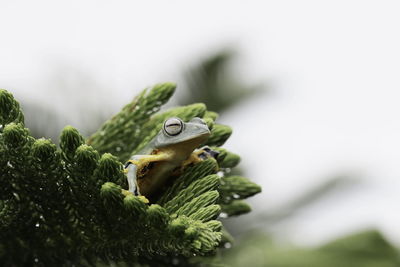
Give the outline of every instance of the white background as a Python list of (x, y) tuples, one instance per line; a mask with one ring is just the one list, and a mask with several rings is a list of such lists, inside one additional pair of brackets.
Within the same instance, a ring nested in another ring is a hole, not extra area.
[[(236, 68), (243, 80), (251, 84), (263, 81), (269, 84), (271, 92), (236, 107), (222, 119), (234, 128), (234, 134), (225, 146), (243, 156), (242, 167), (247, 170), (247, 175), (263, 186), (263, 194), (252, 199), (255, 212), (276, 207), (329, 178), (342, 173), (361, 179), (361, 183), (352, 190), (336, 194), (304, 210), (293, 219), (277, 227), (278, 235), (302, 244), (316, 244), (343, 233), (366, 227), (378, 227), (393, 241), (400, 243), (399, 213), (400, 163), (400, 82), (399, 78), (400, 62), (400, 5), (397, 1), (171, 1), (26, 1), (4, 1), (0, 2), (0, 87), (9, 89), (19, 99), (29, 99), (66, 115), (72, 125), (83, 127), (77, 108), (85, 104), (88, 110), (95, 106), (116, 111), (142, 88), (163, 81), (180, 81), (180, 73), (188, 64), (225, 46), (233, 45), (241, 52)], [(79, 91), (98, 89), (92, 97), (79, 99)], [(61, 82), (63, 86), (61, 93), (58, 87)]]

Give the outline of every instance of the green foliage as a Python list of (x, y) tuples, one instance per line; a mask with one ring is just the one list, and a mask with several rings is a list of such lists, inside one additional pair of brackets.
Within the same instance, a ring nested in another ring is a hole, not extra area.
[(229, 138), (232, 133), (232, 129), (228, 126), (222, 125), (214, 125), (214, 126), (211, 131), (211, 135), (207, 142), (207, 145), (212, 146), (219, 146), (223, 145), (228, 138)]
[(311, 249), (292, 247), (287, 247), (283, 248), (276, 245), (268, 238), (262, 234), (250, 235), (237, 247), (226, 253), (223, 258), (226, 263), (230, 266), (279, 267), (335, 267), (339, 266), (344, 267), (391, 267), (400, 266), (400, 255), (397, 249), (386, 240), (380, 233), (375, 230), (368, 230), (335, 240), (323, 246)]
[(223, 211), (227, 216), (231, 216), (244, 214), (249, 212), (251, 211), (251, 207), (245, 202), (240, 200), (233, 200), (228, 204), (221, 204), (221, 207)]
[(221, 197), (225, 203), (229, 203), (231, 199), (243, 199), (249, 197), (258, 193), (261, 191), (261, 187), (257, 184), (253, 183), (248, 179), (244, 177), (238, 176), (229, 176), (221, 179), (221, 185), (219, 189), (221, 192)]
[(174, 92), (175, 84), (165, 83), (144, 91), (103, 126), (86, 141), (73, 126), (66, 126), (61, 134), (59, 148), (51, 140), (33, 138), (23, 123), (23, 115), (16, 100), (5, 90), (0, 91), (0, 200), (0, 266), (39, 265), (51, 266), (68, 265), (93, 265), (113, 262), (131, 264), (170, 265), (178, 259), (181, 265), (186, 265), (190, 257), (214, 254), (222, 239), (230, 236), (223, 229), (218, 217), (221, 212), (238, 206), (236, 202), (226, 200), (238, 196), (242, 199), (259, 192), (260, 188), (245, 178), (233, 176), (224, 177), (224, 172), (239, 162), (238, 156), (220, 147), (221, 156), (218, 160), (208, 159), (188, 168), (168, 186), (156, 203), (145, 204), (142, 199), (127, 192), (127, 183), (123, 168), (124, 161), (154, 137), (167, 117), (178, 116), (185, 120), (198, 116), (203, 117), (213, 130), (209, 143), (215, 146), (222, 145), (231, 134), (230, 127), (215, 124), (216, 113), (207, 111), (204, 104), (194, 104), (155, 114)]
[(124, 107), (122, 111), (106, 122), (103, 125), (100, 130), (95, 133), (88, 139), (87, 143), (95, 148), (100, 153), (110, 152), (124, 161), (129, 158), (133, 150), (143, 138), (145, 136), (141, 130), (143, 126), (153, 114), (157, 112), (164, 103), (166, 103), (175, 91), (175, 84), (169, 83), (165, 83), (163, 84), (159, 84), (153, 87), (152, 90), (145, 90), (140, 94), (131, 102)]
[(228, 216), (240, 215), (251, 211), (251, 207), (245, 202), (241, 200), (261, 192), (261, 187), (245, 178), (240, 176), (233, 175), (221, 178), (221, 186), (219, 187), (220, 195), (220, 200), (222, 211)]
[(180, 103), (185, 104), (196, 102), (206, 103), (209, 109), (220, 113), (228, 109), (238, 103), (260, 92), (261, 86), (248, 86), (238, 79), (238, 75), (235, 74), (232, 68), (236, 54), (231, 50), (221, 50), (221, 51), (204, 59), (200, 62), (194, 65), (185, 73), (185, 77), (187, 89), (187, 93), (180, 99)]
[(24, 121), (24, 117), (19, 104), (13, 97), (12, 94), (7, 91), (3, 89), (0, 89), (0, 129), (1, 129), (7, 124), (12, 122), (19, 123), (23, 123)]

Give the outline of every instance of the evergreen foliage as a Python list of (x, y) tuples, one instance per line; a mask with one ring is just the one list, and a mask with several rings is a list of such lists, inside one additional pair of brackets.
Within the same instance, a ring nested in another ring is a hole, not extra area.
[[(319, 247), (309, 248), (290, 247), (274, 244), (271, 239), (260, 233), (250, 234), (246, 236), (245, 240), (224, 255), (222, 259), (228, 266), (280, 267), (350, 267), (395, 267), (400, 266), (399, 250), (386, 240), (382, 234), (375, 230), (366, 230), (337, 239)], [(214, 258), (211, 265), (215, 266), (219, 266), (220, 262)]]
[(180, 103), (187, 104), (194, 102), (199, 102), (206, 103), (211, 110), (221, 113), (227, 110), (242, 101), (258, 94), (263, 91), (261, 84), (253, 85), (248, 85), (239, 79), (240, 75), (235, 74), (234, 64), (237, 56), (233, 49), (223, 49), (214, 54), (202, 59), (201, 61), (195, 64), (185, 72), (184, 78), (187, 89), (188, 92), (180, 98)]
[(86, 140), (73, 126), (66, 126), (61, 133), (59, 148), (47, 139), (34, 139), (24, 125), (24, 117), (18, 103), (8, 91), (0, 90), (0, 266), (21, 265), (53, 266), (66, 265), (93, 265), (112, 262), (134, 264), (149, 264), (170, 265), (178, 260), (183, 264), (191, 257), (213, 254), (222, 242), (230, 240), (229, 234), (224, 232), (221, 222), (217, 220), (220, 213), (236, 215), (250, 211), (250, 207), (241, 200), (261, 191), (260, 187), (243, 177), (227, 175), (228, 171), (240, 162), (239, 156), (222, 148), (214, 147), (221, 152), (219, 160), (209, 159), (188, 168), (172, 182), (156, 203), (146, 204), (138, 197), (126, 192), (127, 184), (122, 164), (156, 135), (165, 119), (171, 116), (178, 116), (186, 121), (196, 116), (203, 117), (212, 130), (208, 145), (220, 146), (230, 137), (231, 128), (214, 123), (218, 114), (206, 110), (205, 104), (194, 104), (157, 113), (162, 105), (172, 96), (176, 85), (167, 82), (144, 91)]

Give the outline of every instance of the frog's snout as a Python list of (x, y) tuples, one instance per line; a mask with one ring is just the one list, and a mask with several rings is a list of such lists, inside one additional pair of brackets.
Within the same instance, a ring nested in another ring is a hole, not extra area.
[(210, 130), (206, 124), (196, 124), (195, 126), (197, 130), (198, 131), (204, 134), (206, 133), (210, 133)]

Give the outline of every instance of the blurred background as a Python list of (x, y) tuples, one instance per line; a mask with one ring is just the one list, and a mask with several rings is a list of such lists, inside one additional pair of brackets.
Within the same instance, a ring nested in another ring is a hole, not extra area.
[(224, 147), (242, 156), (241, 172), (263, 186), (263, 192), (250, 200), (254, 211), (229, 222), (228, 227), (240, 241), (252, 232), (264, 231), (266, 240), (272, 240), (276, 246), (318, 247), (335, 238), (375, 228), (392, 244), (400, 246), (399, 209), (400, 193), (400, 119), (400, 80), (398, 74), (400, 70), (400, 3), (396, 1), (150, 1), (141, 2), (126, 1), (4, 1), (0, 2), (0, 87), (10, 90), (21, 102), (26, 115), (26, 123), (36, 136), (51, 137), (56, 143), (60, 130), (69, 123), (88, 136), (141, 90), (156, 83), (170, 81), (178, 83), (178, 91), (169, 106), (204, 101), (211, 110), (221, 112), (219, 122), (233, 127), (234, 133)]

